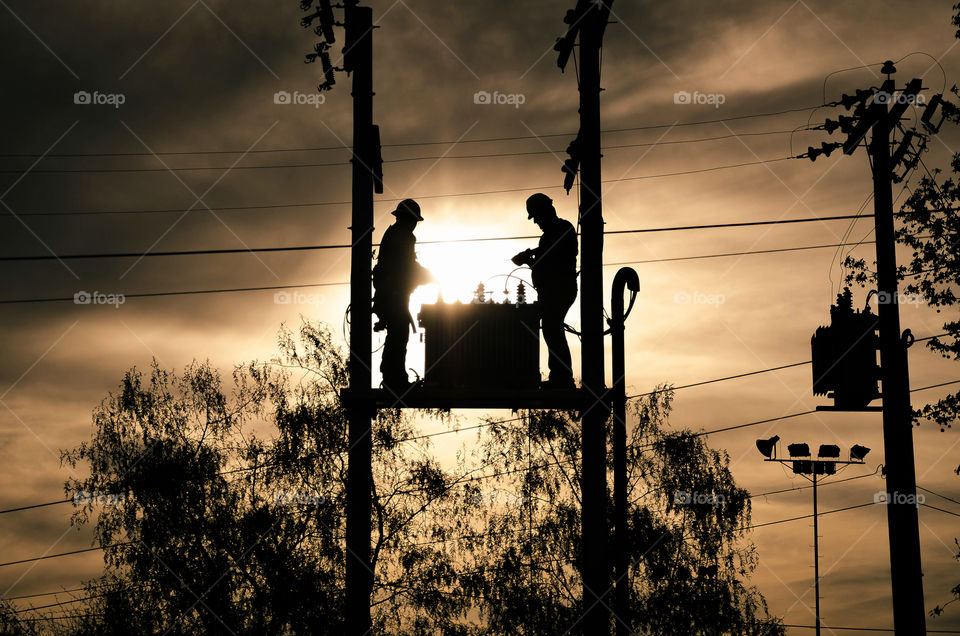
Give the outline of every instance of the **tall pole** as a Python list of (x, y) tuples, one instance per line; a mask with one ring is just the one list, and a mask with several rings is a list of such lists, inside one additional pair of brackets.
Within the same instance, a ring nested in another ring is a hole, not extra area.
[(617, 636), (626, 636), (632, 633), (629, 612), (629, 563), (627, 529), (626, 409), (625, 356), (625, 337), (624, 290), (628, 287), (634, 294), (639, 291), (639, 281), (636, 271), (630, 268), (621, 268), (614, 277), (610, 320), (612, 364), (613, 420), (614, 523), (615, 532), (614, 541), (614, 562), (616, 632)]
[(812, 478), (813, 486), (813, 516), (814, 538), (814, 559), (815, 581), (815, 616), (816, 620), (815, 631), (816, 636), (821, 636), (820, 593), (819, 558), (818, 508), (817, 477), (816, 464), (814, 470)]
[[(372, 102), (372, 8), (358, 6), (352, 1), (347, 8), (347, 26), (354, 64), (352, 92), (353, 100), (352, 233), (350, 311), (351, 316), (349, 372), (351, 390), (368, 391), (371, 387), (372, 332), (371, 327), (371, 266), (373, 219), (373, 177), (369, 168), (371, 164)], [(372, 442), (371, 437), (373, 407), (356, 401), (348, 410), (348, 465), (346, 490), (346, 627), (349, 634), (368, 634), (371, 627), (370, 610), (373, 576), (371, 565)]]
[(925, 620), (917, 507), (913, 434), (906, 347), (901, 339), (896, 268), (895, 241), (892, 192), (892, 170), (889, 145), (892, 122), (888, 120), (887, 105), (876, 101), (870, 107), (875, 110), (870, 152), (873, 160), (873, 174), (877, 267), (878, 307), (886, 481), (888, 490), (887, 503), (892, 592), (895, 633), (899, 635), (921, 635), (925, 633)]
[(603, 224), (601, 196), (600, 81), (600, 47), (607, 14), (600, 3), (590, 5), (580, 30), (580, 137), (582, 145), (580, 188), (581, 278), (582, 381), (587, 400), (582, 421), (581, 529), (582, 533), (583, 633), (598, 635), (610, 633), (608, 602), (605, 597), (610, 588), (610, 572), (607, 547), (608, 535), (606, 511), (606, 423), (609, 413), (603, 399), (605, 389), (602, 252), (603, 248)]

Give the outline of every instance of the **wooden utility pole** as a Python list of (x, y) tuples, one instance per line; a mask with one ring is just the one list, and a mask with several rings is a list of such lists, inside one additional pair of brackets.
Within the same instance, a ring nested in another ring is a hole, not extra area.
[[(925, 633), (925, 618), (916, 490), (913, 431), (906, 344), (901, 337), (892, 193), (893, 168), (890, 156), (890, 135), (894, 125), (886, 103), (874, 99), (871, 116), (873, 127), (870, 149), (873, 171), (877, 274), (879, 330), (883, 413), (882, 412), (887, 492), (887, 510), (895, 633), (899, 635), (921, 635)], [(891, 87), (886, 94), (895, 95)], [(895, 106), (892, 112), (903, 111)]]
[(610, 634), (609, 595), (611, 584), (608, 539), (605, 426), (610, 413), (606, 399), (604, 348), (603, 284), (602, 261), (604, 223), (602, 213), (601, 188), (600, 51), (611, 0), (589, 4), (580, 27), (580, 193), (581, 267), (580, 290), (582, 345), (582, 384), (589, 399), (582, 418), (581, 522), (582, 526), (583, 633), (594, 635)]
[[(353, 122), (351, 261), (349, 382), (351, 390), (368, 391), (371, 387), (372, 340), (371, 281), (373, 215), (373, 178), (372, 55), (372, 8), (357, 6), (355, 1), (346, 3), (347, 48), (345, 56), (351, 58), (348, 67), (352, 70)], [(362, 400), (352, 402), (348, 410), (348, 463), (346, 493), (346, 614), (347, 634), (367, 635), (371, 628), (370, 607), (373, 579), (371, 559), (372, 447), (372, 423), (376, 409), (371, 403)]]
[[(907, 354), (912, 338), (901, 333), (892, 189), (894, 173), (900, 163), (908, 170), (915, 166), (926, 142), (926, 136), (915, 130), (905, 133), (896, 153), (891, 157), (891, 136), (900, 126), (901, 119), (909, 105), (920, 103), (918, 96), (922, 88), (922, 80), (916, 77), (899, 90), (891, 77), (896, 71), (893, 61), (886, 61), (880, 72), (888, 76), (879, 89), (857, 90), (855, 95), (844, 95), (838, 104), (848, 109), (856, 106), (852, 117), (839, 117), (837, 121), (827, 120), (823, 127), (829, 134), (838, 128), (848, 136), (843, 143), (822, 144), (822, 149), (809, 148), (805, 156), (814, 161), (820, 154), (829, 155), (834, 148), (842, 147), (845, 154), (853, 154), (868, 134), (872, 134), (868, 148), (872, 171), (876, 244), (880, 370), (882, 389), (882, 422), (885, 454), (886, 498), (888, 524), (894, 628), (897, 635), (921, 635), (925, 633), (925, 616), (918, 520), (912, 416)], [(940, 126), (931, 124), (931, 117), (943, 98), (937, 94), (920, 119), (928, 133), (935, 134)], [(922, 138), (922, 146), (911, 155), (909, 150), (914, 137)], [(818, 410), (869, 410), (864, 408), (818, 407)]]

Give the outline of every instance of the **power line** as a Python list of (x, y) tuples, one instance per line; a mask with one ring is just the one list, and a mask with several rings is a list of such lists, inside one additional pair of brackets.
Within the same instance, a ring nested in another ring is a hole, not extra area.
[[(52, 592), (29, 594), (11, 597), (4, 597), (0, 600), (5, 601), (19, 600), (23, 599), (55, 595), (80, 591), (84, 591), (88, 588), (82, 587)], [(94, 588), (99, 587), (104, 587), (102, 586), (94, 586)]]
[[(142, 252), (88, 253), (54, 255), (52, 254), (40, 255), (0, 256), (0, 261), (31, 261), (154, 257), (169, 256), (215, 255), (226, 254), (279, 252), (294, 251), (315, 251), (335, 249), (349, 249), (351, 244), (315, 244), (311, 245), (277, 247), (206, 249)], [(756, 226), (783, 225), (832, 221), (856, 218), (851, 215), (832, 216), (811, 218), (770, 220), (645, 228), (604, 231), (604, 235), (617, 235), (732, 228)], [(419, 241), (420, 245), (521, 240), (530, 240), (540, 238), (534, 235), (515, 235), (511, 236)], [(738, 254), (719, 254), (685, 258), (704, 258), (746, 254), (746, 252)], [(810, 246), (790, 249), (814, 249), (828, 246)], [(756, 253), (768, 253), (781, 250), (764, 250)]]
[[(350, 282), (309, 283), (289, 285), (210, 289), (158, 292), (128, 293), (121, 294), (126, 298), (155, 297), (169, 296), (260, 291), (270, 291), (313, 287), (336, 286), (347, 286)], [(632, 264), (644, 264), (682, 260), (704, 259), (725, 256), (764, 254), (791, 251), (809, 248), (801, 247), (795, 248), (784, 248), (776, 250), (761, 250), (732, 254), (711, 254), (686, 257), (680, 257), (609, 263), (604, 264), (605, 267)], [(75, 297), (54, 297), (51, 298), (0, 299), (0, 304), (15, 304), (61, 302), (77, 302)]]
[[(750, 494), (749, 498), (765, 497), (771, 495), (808, 489), (814, 487), (812, 485), (807, 485), (760, 493)], [(855, 480), (876, 476), (879, 467), (872, 473), (860, 475), (847, 478), (819, 483), (818, 486), (821, 487), (828, 485), (833, 485)]]
[[(805, 246), (736, 252), (700, 255), (681, 257), (673, 257), (609, 263), (604, 264), (604, 266), (619, 266), (681, 261), (740, 256), (791, 252), (840, 247), (853, 245), (848, 243)], [(856, 245), (864, 244), (862, 241)], [(870, 244), (875, 241), (869, 241)]]
[(946, 496), (918, 485), (917, 488), (924, 491), (934, 495), (948, 501), (958, 504), (960, 504), (960, 501)]
[[(18, 212), (17, 216), (25, 217), (44, 216), (68, 216), (144, 214), (183, 213), (186, 208), (165, 208), (161, 209), (106, 210), (42, 211), (34, 211)], [(345, 206), (350, 205), (351, 201), (328, 201), (323, 202), (276, 204), (245, 206), (204, 206), (199, 210), (222, 211), (245, 211), (267, 209), (300, 208), (304, 207)], [(11, 213), (5, 212), (0, 217), (12, 217)], [(379, 201), (398, 201), (401, 199), (382, 199)]]
[[(44, 174), (95, 173), (127, 173), (201, 171), (224, 171), (242, 169), (264, 169), (347, 166), (353, 165), (350, 161), (302, 164), (282, 164), (243, 166), (187, 166), (144, 168), (91, 168), (69, 169), (39, 169), (29, 171)], [(545, 155), (556, 155), (564, 152), (564, 149), (545, 149), (545, 150), (457, 155), (423, 156), (407, 157), (383, 160), (384, 164), (420, 161), (438, 161), (443, 160), (497, 158)], [(791, 130), (747, 133), (738, 133), (702, 138), (604, 146), (603, 151), (709, 142), (749, 136), (766, 136), (792, 133)], [(155, 156), (150, 153), (129, 153), (131, 154), (76, 155), (89, 157), (126, 156)], [(262, 152), (303, 152), (311, 149), (273, 149)], [(20, 174), (24, 170), (0, 170), (0, 174)], [(349, 152), (350, 148), (340, 148)]]
[(92, 618), (103, 618), (107, 616), (104, 614), (80, 614), (76, 615), (64, 615), (41, 617), (19, 618), (15, 619), (19, 622), (35, 622), (40, 621), (63, 620), (75, 619)]
[[(696, 437), (754, 426), (761, 424), (812, 414), (818, 411), (812, 410), (792, 414), (776, 418), (772, 418), (755, 422), (744, 424), (725, 427), (692, 434), (691, 437)], [(911, 389), (910, 392), (917, 392), (949, 385), (960, 383), (960, 379), (948, 382)]]
[(960, 383), (960, 380), (955, 380), (953, 381), (945, 382), (937, 384), (931, 385), (909, 390), (912, 392), (916, 392), (951, 385), (955, 384)]
[(922, 506), (948, 514), (953, 516), (960, 517), (960, 513), (953, 512), (948, 510), (930, 505), (925, 503), (921, 503)]
[(106, 594), (98, 594), (76, 599), (72, 599), (44, 605), (15, 609), (13, 613), (16, 614), (33, 611), (63, 606), (75, 603), (86, 601), (104, 596)]
[[(557, 462), (553, 461), (540, 464), (465, 478), (457, 479), (453, 485), (457, 485), (471, 481), (477, 481), (543, 468), (563, 465), (572, 462)], [(472, 535), (452, 537), (415, 544), (422, 545), (450, 542), (470, 538), (478, 538), (494, 534), (501, 534), (496, 532), (490, 532)], [(744, 527), (743, 531), (768, 525), (780, 524), (812, 517), (814, 515), (806, 515)], [(749, 498), (777, 494), (812, 487), (811, 485), (794, 488), (749, 495)], [(76, 553), (75, 551), (9, 563), (0, 564), (0, 566), (68, 555)], [(83, 599), (71, 600), (40, 607), (28, 608), (28, 610), (39, 609), (95, 598), (103, 595), (94, 595)], [(50, 592), (16, 597), (11, 597), (2, 600), (11, 600), (59, 594), (64, 592)], [(825, 484), (837, 484), (862, 478), (874, 476), (875, 472), (867, 475), (862, 475), (826, 483)], [(829, 514), (853, 509), (873, 504), (863, 504), (824, 512), (818, 514)], [(421, 491), (423, 489), (413, 489), (406, 491), (401, 491), (405, 494)], [(98, 546), (81, 551), (90, 551), (104, 549)], [(86, 588), (76, 588), (68, 591), (81, 591)], [(115, 544), (107, 547), (113, 547), (126, 544)]]
[[(811, 410), (743, 424), (719, 428), (690, 434), (689, 437), (699, 437), (794, 418), (818, 412)], [(731, 376), (665, 389), (663, 391), (684, 389), (788, 368), (809, 364), (809, 360)], [(398, 440), (401, 443), (483, 428), (495, 425), (517, 421), (523, 418), (518, 417), (505, 420), (499, 420), (456, 429), (414, 436)], [(71, 502), (72, 498), (64, 500), (9, 509), (0, 510), (0, 514), (4, 514), (18, 511)], [(960, 379), (912, 389), (911, 392), (917, 392), (934, 388), (960, 383)], [(626, 397), (630, 399), (651, 395), (660, 391), (655, 391)], [(916, 339), (916, 341), (930, 340), (947, 334), (939, 334)], [(768, 493), (762, 493), (757, 495), (773, 494), (797, 489), (789, 489)], [(490, 476), (481, 476), (469, 480), (484, 479)], [(252, 469), (246, 468), (228, 472), (238, 472)], [(654, 447), (652, 443), (640, 447), (645, 448)], [(833, 483), (840, 483), (848, 480), (839, 480)]]
[[(534, 469), (561, 465), (568, 462), (547, 462), (539, 465), (469, 477), (457, 478), (455, 485), (473, 481), (477, 481)], [(749, 423), (690, 434), (689, 437), (696, 437), (783, 420), (814, 413), (817, 411), (807, 411)], [(3, 563), (0, 563), (0, 567), (37, 561), (120, 546), (129, 544), (134, 542), (124, 542), (107, 546), (101, 546)], [(746, 526), (743, 530), (747, 530), (772, 525), (780, 524), (813, 517), (813, 514), (801, 516)], [(820, 515), (830, 514), (859, 508), (874, 504), (874, 502), (862, 504), (821, 512)], [(960, 383), (960, 380), (948, 382), (910, 390), (912, 392), (921, 391), (931, 388)], [(928, 505), (927, 506), (948, 514), (959, 516), (958, 514)], [(408, 491), (402, 491), (402, 495), (417, 492), (423, 489), (413, 489)], [(651, 443), (640, 447), (641, 449), (652, 447), (656, 445)], [(490, 425), (503, 422), (492, 422), (484, 425)], [(520, 418), (515, 418), (507, 421), (514, 421)], [(848, 481), (858, 477), (854, 477), (843, 481)]]
[(133, 542), (126, 542), (105, 546), (100, 546), (47, 555), (25, 559), (1, 563), (0, 562), (0, 567), (4, 567), (12, 565), (28, 563), (43, 560), (62, 557), (87, 552), (103, 550), (107, 548), (120, 546), (128, 544)]
[[(58, 170), (54, 169), (35, 169), (26, 173), (22, 170), (0, 170), (0, 174), (53, 174), (76, 173), (123, 173), (216, 170), (224, 172), (240, 170), (286, 168), (290, 169), (311, 168), (345, 164), (336, 163), (316, 164), (302, 163), (304, 164), (291, 164), (260, 166), (215, 167), (187, 168), (87, 169)], [(798, 158), (788, 156), (769, 159), (681, 171), (602, 180), (601, 183), (615, 183), (703, 173), (736, 168), (770, 164)], [(417, 199), (443, 198), (501, 193), (535, 191), (563, 188), (563, 185), (547, 185), (543, 186), (518, 188), (470, 193), (462, 193), (443, 195), (418, 196)]]
[(61, 500), (25, 506), (19, 507), (0, 510), (0, 514), (4, 514), (21, 511), (39, 508), (71, 502), (73, 499), (64, 499), (66, 500)]
[[(749, 530), (762, 527), (774, 525), (805, 519), (812, 518), (814, 514), (805, 515), (779, 520), (746, 526), (743, 530)], [(872, 500), (871, 502), (830, 510), (818, 513), (819, 516), (841, 512), (876, 505)]]
[[(317, 283), (293, 285), (229, 288), (177, 291), (132, 293), (128, 294), (123, 294), (124, 298), (164, 297), (167, 296), (198, 295), (218, 293), (228, 293), (278, 290), (347, 285), (350, 283), (338, 282), (336, 283)], [(66, 297), (6, 300), (0, 300), (0, 304), (35, 303), (60, 302), (76, 302), (76, 297)]]
[[(183, 151), (143, 152), (68, 153), (48, 153), (44, 154), (28, 153), (3, 153), (0, 157), (20, 157), (24, 158), (49, 157), (60, 158), (110, 156), (154, 156), (248, 154), (260, 154), (286, 152), (341, 150), (350, 150), (342, 145), (333, 146), (275, 149)], [(774, 116), (798, 112), (806, 112), (823, 106), (810, 106), (806, 107), (763, 113), (749, 114), (722, 119), (704, 120), (603, 130), (602, 133), (609, 134), (702, 125)], [(526, 140), (533, 140), (576, 135), (576, 131), (559, 133), (455, 140), (382, 144), (382, 147), (412, 147), (434, 145), (451, 145)]]
[(665, 389), (652, 391), (635, 395), (627, 396), (627, 400), (651, 395), (663, 392), (695, 387), (749, 376), (760, 374), (783, 369), (806, 365), (812, 362), (808, 361), (793, 363), (765, 369), (728, 376), (676, 387), (669, 387)]
[[(847, 627), (832, 626), (822, 625), (822, 629), (827, 630), (856, 631), (879, 632), (896, 632), (893, 628)], [(811, 625), (786, 624), (780, 624), (784, 627), (816, 630), (818, 627)], [(937, 630), (928, 628), (924, 631), (927, 633), (960, 634), (960, 630)]]
[[(633, 399), (647, 396), (666, 391), (671, 391), (689, 388), (755, 375), (803, 365), (812, 363), (808, 361), (799, 362), (728, 376), (675, 387), (669, 387), (662, 390), (654, 391), (628, 396), (627, 399)], [(915, 343), (930, 340), (950, 334), (943, 333), (915, 339)], [(954, 383), (955, 382), (948, 382), (941, 385), (934, 385), (913, 390), (918, 391)]]

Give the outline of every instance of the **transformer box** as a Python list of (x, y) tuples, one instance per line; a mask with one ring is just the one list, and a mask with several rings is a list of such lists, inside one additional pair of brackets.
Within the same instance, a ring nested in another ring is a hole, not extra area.
[(540, 382), (539, 359), (539, 309), (537, 304), (487, 303), (440, 303), (422, 306), (418, 316), (420, 327), (424, 329), (425, 357), (424, 387), (452, 389), (538, 389)]

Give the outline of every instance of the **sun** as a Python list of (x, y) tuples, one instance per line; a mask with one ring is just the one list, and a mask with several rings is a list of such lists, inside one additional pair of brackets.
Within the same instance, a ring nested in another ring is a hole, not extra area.
[(487, 298), (501, 303), (506, 299), (515, 300), (518, 282), (523, 281), (527, 288), (528, 298), (532, 300), (533, 292), (530, 283), (530, 272), (528, 268), (517, 268), (509, 258), (528, 246), (514, 242), (463, 242), (419, 245), (417, 249), (419, 262), (433, 273), (436, 282), (419, 288), (412, 294), (411, 303), (414, 307), (437, 302), (441, 297), (444, 302), (470, 302), (479, 284), (483, 284), (487, 292)]

